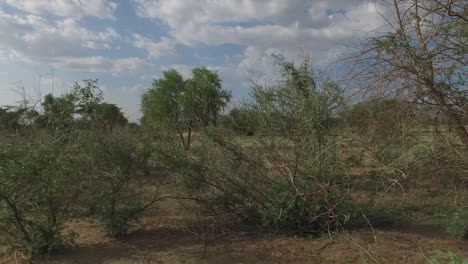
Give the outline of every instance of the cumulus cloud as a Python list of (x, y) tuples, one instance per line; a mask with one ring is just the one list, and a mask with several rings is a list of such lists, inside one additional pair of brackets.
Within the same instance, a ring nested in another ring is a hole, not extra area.
[(324, 66), (336, 59), (335, 52), (342, 50), (345, 45), (363, 36), (368, 32), (383, 24), (383, 20), (374, 5), (365, 0), (317, 0), (313, 1), (303, 0), (286, 1), (282, 0), (249, 0), (235, 1), (187, 0), (183, 1), (161, 0), (134, 0), (138, 16), (165, 23), (170, 29), (169, 34), (173, 41), (188, 46), (194, 46), (201, 44), (212, 46), (227, 44), (234, 44), (245, 46), (245, 50), (237, 64), (219, 67), (220, 71), (229, 71), (228, 78), (236, 77), (241, 78), (271, 75), (274, 71), (271, 53), (283, 53), (289, 58), (296, 58), (300, 55), (308, 55), (316, 66)]
[(0, 49), (4, 54), (8, 54), (7, 58), (13, 61), (18, 61), (30, 63), (44, 63), (56, 66), (62, 69), (93, 72), (109, 72), (113, 74), (122, 74), (139, 70), (146, 63), (142, 59), (134, 57), (117, 59), (111, 59), (100, 56), (89, 56), (89, 50), (107, 50), (112, 48), (113, 42), (121, 38), (114, 28), (107, 28), (102, 31), (92, 31), (83, 27), (73, 18), (67, 18), (61, 19), (51, 22), (39, 16), (31, 14), (25, 15), (14, 15), (5, 13), (0, 8)]
[(64, 17), (75, 17), (92, 16), (102, 18), (114, 18), (114, 12), (118, 6), (114, 1), (104, 0), (0, 0), (0, 3), (5, 3), (11, 6), (26, 12), (37, 14), (47, 13)]
[(54, 22), (50, 22), (41, 17), (34, 15), (16, 15), (6, 14), (0, 8), (0, 47), (8, 48), (27, 57), (40, 60), (49, 57), (72, 56), (82, 55), (85, 48), (108, 48), (111, 42), (121, 36), (112, 28), (108, 28), (101, 32), (91, 31), (80, 26), (78, 22), (72, 18), (68, 18)]
[(148, 38), (138, 34), (133, 34), (132, 37), (133, 37), (132, 42), (133, 46), (138, 48), (145, 49), (148, 53), (150, 57), (157, 58), (164, 56), (170, 55), (175, 53), (174, 42), (170, 39), (166, 37), (162, 37), (159, 42), (155, 42)]

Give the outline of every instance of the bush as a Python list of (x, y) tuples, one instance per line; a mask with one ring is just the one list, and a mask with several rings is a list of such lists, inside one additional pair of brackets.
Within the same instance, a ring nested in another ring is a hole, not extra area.
[(203, 213), (211, 215), (236, 215), (242, 220), (269, 228), (298, 233), (317, 233), (340, 228), (357, 215), (348, 205), (351, 201), (351, 184), (345, 173), (347, 166), (340, 159), (341, 152), (350, 149), (328, 136), (333, 126), (333, 121), (341, 110), (343, 103), (342, 90), (333, 82), (327, 79), (319, 83), (311, 71), (309, 61), (305, 60), (299, 67), (279, 56), (276, 57), (284, 79), (276, 86), (265, 86), (255, 85), (252, 92), (252, 101), (249, 106), (249, 113), (254, 115), (256, 128), (268, 137), (249, 138), (249, 144), (243, 144), (215, 128), (199, 131), (197, 144), (189, 151), (185, 152), (167, 144), (161, 148), (161, 156), (170, 167), (182, 175), (182, 184), (196, 197), (198, 208)]
[(22, 251), (33, 258), (58, 251), (71, 244), (74, 238), (73, 234), (64, 236), (65, 221), (69, 216), (70, 209), (77, 201), (82, 191), (81, 186), (84, 176), (80, 160), (80, 142), (79, 135), (71, 134), (64, 135), (59, 133), (48, 136), (40, 136), (26, 143), (17, 143), (9, 146), (0, 145), (0, 229), (5, 236), (5, 240), (16, 250)]
[(176, 146), (171, 149), (161, 148), (161, 157), (165, 158), (164, 163), (181, 174), (181, 185), (197, 200), (197, 210), (206, 215), (226, 215), (237, 216), (240, 221), (287, 232), (304, 233), (317, 233), (337, 229), (345, 226), (349, 220), (359, 215), (348, 206), (350, 199), (349, 192), (344, 188), (348, 184), (340, 163), (336, 162), (336, 157), (328, 153), (321, 158), (314, 160), (309, 160), (307, 164), (298, 169), (295, 176), (288, 174), (296, 169), (284, 155), (284, 148), (278, 147), (278, 151), (273, 151), (270, 144), (263, 145), (260, 141), (255, 144), (255, 148), (243, 147), (226, 139), (224, 134), (219, 135), (216, 130), (212, 130), (198, 136), (198, 144), (193, 145), (192, 152), (178, 151)]
[(146, 189), (140, 182), (142, 175), (138, 175), (138, 171), (147, 169), (148, 160), (150, 156), (148, 153), (148, 145), (138, 143), (138, 139), (122, 130), (110, 135), (104, 136), (95, 135), (89, 139), (89, 143), (87, 147), (89, 167), (91, 168), (91, 183), (89, 196), (87, 203), (91, 213), (104, 225), (106, 233), (110, 236), (115, 237), (121, 237), (126, 235), (134, 224), (139, 221), (144, 210), (156, 201), (156, 197), (150, 195), (155, 191)]
[(468, 239), (468, 210), (464, 208), (459, 208), (458, 210), (454, 212), (451, 216), (445, 217), (442, 222), (442, 223), (445, 227), (447, 232), (451, 234), (455, 237), (461, 239)]
[(468, 264), (468, 259), (463, 259), (459, 257), (453, 253), (449, 251), (450, 252), (445, 252), (438, 250), (434, 250), (436, 251), (432, 252), (432, 257), (429, 259), (428, 264)]

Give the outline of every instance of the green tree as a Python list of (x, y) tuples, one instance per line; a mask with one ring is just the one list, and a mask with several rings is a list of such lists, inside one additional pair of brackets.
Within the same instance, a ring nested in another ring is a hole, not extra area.
[[(78, 83), (75, 83), (71, 92), (56, 97), (51, 94), (46, 95), (42, 104), (44, 112), (40, 119), (43, 124), (49, 127), (62, 128), (68, 127), (72, 124), (78, 121), (82, 124), (91, 122), (93, 120), (100, 103), (102, 102), (102, 91), (99, 89), (97, 80), (84, 80), (82, 84)], [(76, 120), (76, 116), (79, 116), (79, 120)]]
[(27, 108), (21, 107), (15, 108), (17, 107), (10, 107), (6, 106), (8, 107), (0, 107), (0, 129), (11, 130), (16, 130), (22, 127), (23, 123), (27, 123), (27, 121), (33, 118), (33, 112)]
[(141, 109), (143, 113), (142, 123), (148, 125), (169, 126), (176, 129), (179, 132), (183, 130), (183, 119), (181, 111), (180, 98), (185, 89), (185, 82), (180, 74), (175, 70), (164, 71), (162, 78), (153, 81), (152, 86), (142, 97), (141, 102)]
[(52, 132), (47, 136), (38, 132), (35, 139), (8, 145), (0, 144), (0, 230), (2, 237), (10, 246), (27, 254), (32, 258), (57, 251), (68, 245), (72, 238), (64, 236), (65, 223), (68, 218), (71, 209), (80, 196), (81, 190), (85, 175), (81, 166), (80, 147), (84, 143), (79, 141), (79, 136), (73, 133), (57, 133)]
[(184, 107), (184, 111), (189, 121), (189, 127), (195, 127), (200, 125), (205, 127), (209, 125), (216, 125), (220, 111), (224, 108), (229, 101), (232, 93), (222, 89), (221, 80), (216, 72), (208, 70), (207, 68), (196, 68), (192, 70), (192, 78), (187, 81), (186, 89), (181, 101)]
[[(196, 68), (192, 70), (193, 77), (187, 80), (183, 80), (182, 76), (175, 70), (165, 71), (160, 79), (154, 80), (152, 89), (148, 90), (143, 96), (141, 101), (143, 115), (142, 122), (143, 124), (168, 128), (174, 130), (178, 133), (185, 148), (190, 148), (192, 133), (194, 129), (205, 127), (209, 125), (216, 125), (220, 112), (226, 105), (230, 98), (230, 93), (222, 88), (220, 79), (217, 73), (204, 68)], [(186, 131), (188, 136), (183, 136)]]
[(72, 89), (70, 96), (74, 98), (76, 107), (76, 113), (81, 115), (82, 121), (88, 121), (92, 120), (95, 114), (96, 109), (103, 99), (102, 95), (102, 91), (98, 86), (98, 79), (90, 80), (83, 80), (83, 84), (75, 83)]
[(44, 99), (42, 106), (44, 111), (42, 116), (40, 120), (45, 126), (59, 128), (63, 128), (68, 126), (73, 123), (74, 118), (74, 114), (76, 110), (75, 105), (75, 97), (69, 93), (59, 97), (55, 97), (51, 94), (47, 94)]
[(129, 123), (127, 119), (121, 111), (119, 107), (114, 104), (106, 103), (101, 103), (96, 105), (94, 114), (93, 119), (94, 124), (109, 129), (111, 129), (117, 126), (123, 126)]
[(254, 85), (251, 95), (254, 102), (253, 106), (258, 112), (261, 120), (260, 125), (271, 134), (285, 136), (307, 145), (307, 140), (311, 140), (321, 146), (325, 145), (325, 136), (330, 130), (334, 120), (343, 109), (345, 104), (341, 88), (334, 82), (328, 79), (319, 82), (319, 78), (314, 74), (311, 68), (310, 61), (306, 58), (300, 66), (296, 67), (293, 62), (287, 61), (281, 56), (275, 55), (277, 62), (281, 67), (281, 72), (283, 76), (283, 80), (278, 85), (272, 86), (268, 86)]

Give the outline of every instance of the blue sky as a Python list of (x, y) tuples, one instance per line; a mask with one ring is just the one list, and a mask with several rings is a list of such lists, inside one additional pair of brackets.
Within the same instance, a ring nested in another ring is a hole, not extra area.
[(364, 0), (107, 0), (0, 0), (0, 105), (14, 104), (20, 100), (23, 87), (31, 104), (37, 103), (40, 96), (52, 92), (57, 95), (68, 91), (74, 82), (86, 79), (99, 79), (107, 101), (118, 104), (133, 122), (140, 118), (139, 105), (140, 96), (151, 84), (152, 79), (159, 77), (162, 71), (175, 68), (188, 78), (193, 67), (204, 66), (219, 72), (225, 88), (231, 90), (236, 98), (247, 97), (251, 80), (273, 80), (279, 76), (271, 57), (271, 53), (283, 53), (287, 58), (297, 60), (306, 55), (310, 57), (315, 66), (323, 69), (335, 61), (339, 55), (350, 51), (346, 47), (353, 43), (357, 43), (369, 32), (383, 23), (375, 7)]

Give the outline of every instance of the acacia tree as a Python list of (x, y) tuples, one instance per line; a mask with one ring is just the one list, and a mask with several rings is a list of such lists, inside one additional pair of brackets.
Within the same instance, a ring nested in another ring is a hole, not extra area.
[(83, 84), (75, 83), (73, 89), (71, 95), (74, 98), (76, 107), (76, 113), (80, 114), (83, 121), (89, 121), (93, 119), (95, 115), (97, 107), (103, 100), (102, 94), (102, 90), (98, 86), (98, 79), (91, 79), (87, 80), (83, 80)]
[(128, 120), (122, 112), (120, 108), (114, 104), (108, 103), (101, 103), (96, 105), (95, 112), (93, 117), (93, 121), (95, 125), (109, 129), (113, 128), (117, 126), (123, 126), (127, 124)]
[(273, 86), (263, 86), (256, 84), (253, 88), (251, 95), (255, 103), (253, 106), (260, 116), (260, 124), (271, 133), (282, 135), (302, 143), (298, 145), (305, 145), (307, 140), (315, 142), (320, 146), (325, 145), (325, 135), (330, 131), (333, 121), (344, 108), (345, 102), (342, 94), (342, 90), (336, 83), (329, 79), (321, 80), (312, 71), (309, 59), (305, 58), (301, 65), (297, 66), (292, 61), (288, 61), (283, 57), (278, 55), (274, 55), (277, 64), (281, 66), (281, 73), (284, 79), (279, 85)]
[[(165, 71), (160, 79), (154, 81), (151, 89), (144, 94), (141, 101), (143, 115), (142, 122), (147, 125), (155, 125), (161, 127), (168, 127), (177, 131), (185, 148), (189, 149), (190, 147), (193, 129), (216, 124), (220, 112), (226, 105), (230, 98), (230, 93), (222, 88), (220, 79), (217, 73), (204, 68), (195, 68), (192, 72), (192, 78), (186, 80), (175, 70)], [(187, 131), (188, 135), (186, 140), (183, 133)]]
[(465, 82), (467, 75), (467, 36), (466, 32), (467, 22), (466, 16), (467, 10), (467, 2), (462, 0), (381, 0), (385, 11), (391, 10), (394, 16), (382, 14), (391, 30), (376, 37), (372, 37), (366, 45), (356, 54), (352, 58), (354, 65), (352, 75), (372, 91), (378, 91), (407, 99), (416, 103), (436, 106), (448, 119), (451, 127), (456, 133), (464, 146), (468, 150), (468, 132), (463, 123), (468, 115), (468, 93), (466, 89)]

